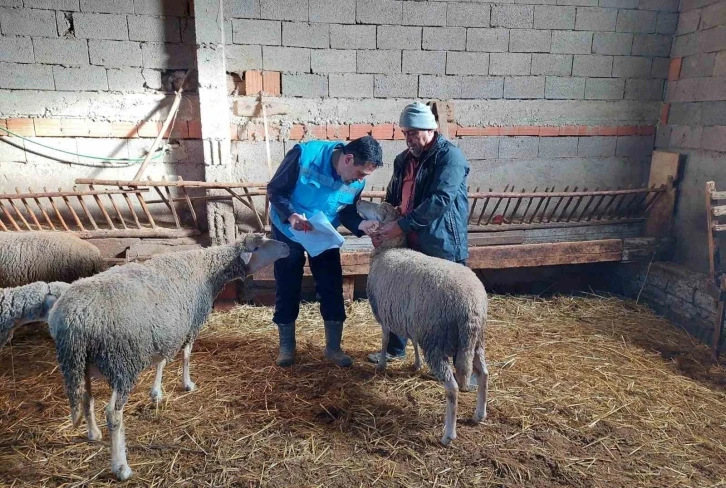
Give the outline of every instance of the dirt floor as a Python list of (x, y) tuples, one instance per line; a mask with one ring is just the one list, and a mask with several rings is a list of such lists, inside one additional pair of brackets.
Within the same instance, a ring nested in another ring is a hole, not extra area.
[[(135, 476), (125, 486), (502, 486), (554, 487), (715, 486), (726, 484), (726, 368), (708, 365), (708, 349), (639, 305), (614, 298), (592, 297), (491, 297), (487, 339), (490, 380), (488, 417), (481, 425), (470, 424), (476, 393), (460, 394), (458, 438), (449, 448), (440, 447), (444, 408), (443, 388), (423, 373), (411, 373), (412, 359), (390, 365), (386, 375), (376, 375), (364, 355), (380, 347), (380, 332), (365, 301), (351, 305), (343, 346), (357, 361), (352, 369), (337, 369), (322, 359), (323, 331), (316, 305), (306, 306), (298, 323), (299, 362), (287, 371), (274, 366), (277, 339), (269, 308), (239, 307), (230, 312), (215, 313), (203, 330), (192, 354), (192, 377), (199, 389), (191, 394), (181, 390), (181, 359), (167, 366), (164, 382), (165, 398), (158, 408), (148, 399), (154, 371), (146, 371), (125, 410), (129, 461)], [(96, 408), (105, 441), (88, 443), (84, 427), (72, 428), (51, 337), (40, 327), (27, 326), (0, 353), (0, 483), (5, 486), (109, 486), (116, 483), (111, 473), (103, 409), (110, 394), (107, 386), (95, 382)]]

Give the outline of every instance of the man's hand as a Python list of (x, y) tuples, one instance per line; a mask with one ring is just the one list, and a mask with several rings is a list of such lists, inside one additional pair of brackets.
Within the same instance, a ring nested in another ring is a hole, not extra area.
[(378, 234), (382, 240), (387, 240), (395, 238), (403, 235), (403, 231), (400, 227), (397, 222), (391, 222), (384, 225), (378, 230)]
[(379, 226), (379, 222), (372, 220), (364, 220), (359, 224), (358, 229), (360, 230), (369, 236), (377, 230)]
[(293, 229), (300, 231), (310, 231), (314, 230), (313, 225), (307, 220), (305, 216), (296, 213), (292, 213), (288, 219)]

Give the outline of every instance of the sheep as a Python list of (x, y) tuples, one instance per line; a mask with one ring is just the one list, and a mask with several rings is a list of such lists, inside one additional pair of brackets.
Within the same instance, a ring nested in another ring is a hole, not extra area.
[[(371, 253), (371, 261), (366, 290), (373, 313), (382, 328), (381, 356), (376, 369), (385, 371), (389, 331), (410, 338), (414, 346), (415, 358), (414, 369), (421, 369), (419, 345), (423, 348), (425, 359), (435, 376), (443, 381), (447, 400), (444, 431), (441, 443), (448, 446), (456, 437), (456, 415), (458, 396), (457, 388), (468, 392), (468, 381), (473, 369), (478, 377), (478, 391), (473, 423), (480, 423), (486, 416), (488, 373), (484, 352), (484, 331), (487, 317), (488, 301), (484, 286), (472, 270), (462, 265), (405, 248), (405, 235), (384, 242)], [(401, 213), (387, 202), (381, 204), (360, 200), (357, 204), (357, 212), (365, 219), (379, 221), (380, 225), (400, 219)], [(456, 371), (455, 378), (447, 359), (453, 356)]]
[(156, 376), (150, 397), (158, 401), (161, 397), (161, 379), (163, 367), (183, 348), (183, 388), (189, 391), (196, 389), (189, 372), (189, 361), (193, 343), (212, 308), (214, 300), (227, 282), (253, 273), (290, 253), (287, 244), (256, 234), (250, 234), (232, 244), (156, 256), (143, 263), (129, 263), (74, 282), (55, 304), (49, 316), (49, 327), (56, 344), (57, 357), (64, 380), (74, 427), (80, 425), (82, 413), (87, 422), (89, 440), (102, 439), (94, 415), (91, 378), (102, 377), (113, 390), (105, 413), (111, 441), (111, 469), (119, 480), (127, 480), (132, 474), (126, 456), (123, 409), (140, 373), (149, 366), (156, 364)]
[(16, 328), (27, 323), (39, 321), (47, 321), (48, 313), (55, 302), (70, 285), (63, 282), (35, 282), (30, 284), (17, 287), (0, 289), (0, 348), (10, 341)]
[(70, 233), (47, 231), (30, 231), (26, 232), (0, 232), (0, 287), (15, 287), (41, 281), (48, 283), (58, 281), (70, 283), (80, 278), (93, 275), (108, 268), (98, 248)]

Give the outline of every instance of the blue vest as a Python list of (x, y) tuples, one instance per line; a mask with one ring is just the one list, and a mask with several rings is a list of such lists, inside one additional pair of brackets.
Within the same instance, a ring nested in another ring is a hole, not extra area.
[[(291, 202), (296, 213), (303, 215), (309, 218), (318, 211), (322, 212), (335, 229), (339, 226), (338, 212), (343, 209), (346, 205), (353, 204), (356, 194), (364, 189), (365, 181), (355, 181), (346, 185), (334, 169), (332, 165), (332, 155), (334, 150), (342, 148), (343, 143), (334, 141), (310, 141), (296, 145), (302, 150), (298, 160), (300, 168), (298, 180), (291, 196)], [(283, 221), (280, 215), (271, 207), (270, 216), (271, 222), (288, 237), (295, 240), (290, 230), (290, 225), (287, 220)]]

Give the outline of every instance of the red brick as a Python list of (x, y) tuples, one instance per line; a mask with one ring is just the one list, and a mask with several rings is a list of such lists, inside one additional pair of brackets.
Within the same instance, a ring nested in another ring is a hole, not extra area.
[(394, 140), (403, 140), (406, 138), (405, 137), (400, 127), (396, 124), (394, 124), (394, 128), (393, 137)]
[(636, 126), (620, 126), (618, 127), (617, 128), (617, 135), (620, 136), (624, 136), (637, 135), (638, 133), (638, 127)]
[(378, 124), (373, 126), (372, 133), (372, 137), (378, 140), (393, 140), (394, 130), (393, 124)]
[(655, 135), (656, 129), (654, 126), (638, 126), (638, 135), (642, 135), (646, 136), (651, 135)]
[(539, 130), (539, 135), (542, 136), (548, 137), (549, 136), (559, 136), (560, 131), (560, 127), (540, 127)]
[(583, 135), (592, 136), (598, 135), (598, 131), (597, 126), (580, 126), (585, 128), (584, 129), (579, 135)]
[(669, 103), (664, 103), (661, 108), (660, 117), (660, 124), (663, 125), (667, 125), (668, 121), (670, 105)]
[(62, 136), (61, 124), (61, 120), (57, 119), (49, 119), (37, 118), (32, 120), (34, 120), (34, 124), (35, 134), (38, 136), (57, 137)]
[(481, 135), (481, 129), (483, 128), (477, 127), (472, 127), (458, 126), (456, 132), (456, 136), (477, 136)]
[[(260, 122), (258, 123), (248, 123), (243, 131), (245, 139), (260, 141), (265, 141), (264, 123)], [(280, 128), (279, 124), (270, 124), (268, 121), (268, 136), (270, 141), (277, 141), (280, 137)]]
[(32, 118), (12, 118), (6, 120), (7, 129), (13, 132), (18, 135), (25, 136), (35, 136), (34, 122)]
[(617, 135), (618, 131), (618, 128), (613, 126), (597, 126), (593, 128), (593, 129), (596, 134), (602, 136), (613, 136)]
[(188, 121), (188, 127), (189, 137), (193, 139), (202, 139), (201, 125), (200, 121), (194, 121)]
[(499, 135), (506, 136), (516, 136), (517, 134), (517, 128), (515, 127), (500, 127), (499, 130)]
[(328, 124), (326, 127), (326, 138), (329, 140), (347, 140), (349, 136), (349, 125), (338, 125)]
[(482, 129), (481, 127), (480, 135), (485, 136), (497, 136), (501, 135), (501, 128), (499, 127), (483, 127)]
[(564, 136), (573, 136), (578, 135), (578, 126), (561, 126), (559, 130), (559, 135)]
[(271, 96), (281, 96), (281, 73), (273, 71), (266, 71), (262, 73), (262, 89), (264, 94)]
[(539, 135), (540, 129), (538, 126), (518, 126), (515, 128), (518, 136), (535, 136)]
[(157, 121), (143, 121), (138, 125), (137, 130), (139, 137), (143, 137), (154, 138), (158, 135), (162, 127), (162, 123)]
[(303, 138), (304, 134), (304, 126), (300, 124), (294, 124), (291, 128), (288, 137), (288, 139), (293, 140), (300, 140)]
[(263, 77), (261, 71), (255, 71), (251, 70), (249, 71), (245, 71), (244, 78), (244, 89), (245, 95), (256, 95), (263, 90)]
[(350, 139), (353, 140), (368, 135), (372, 132), (373, 126), (372, 124), (350, 124)]
[(129, 138), (133, 138), (137, 136), (137, 127), (135, 123), (131, 122), (112, 122), (110, 130), (112, 137)]
[(103, 121), (96, 121), (90, 120), (87, 122), (87, 126), (89, 133), (89, 137), (111, 137), (112, 133), (111, 122)]
[(683, 57), (678, 57), (676, 58), (671, 58), (669, 68), (668, 77), (668, 81), (674, 81), (679, 80)]
[(61, 119), (61, 127), (62, 135), (66, 137), (88, 137), (90, 134), (90, 130), (88, 126), (88, 121), (85, 119)]
[(327, 127), (324, 125), (308, 125), (307, 128), (308, 131), (314, 139), (323, 140), (327, 139)]

